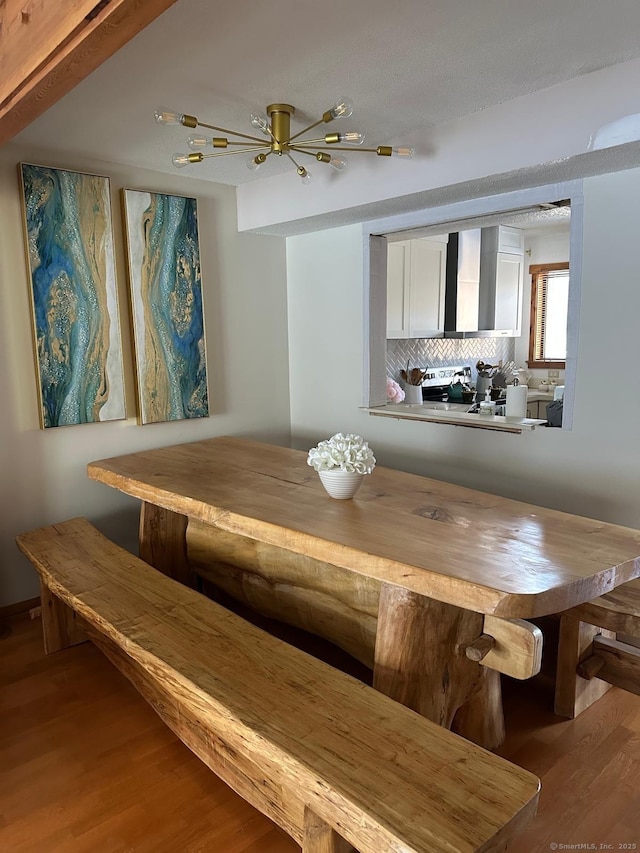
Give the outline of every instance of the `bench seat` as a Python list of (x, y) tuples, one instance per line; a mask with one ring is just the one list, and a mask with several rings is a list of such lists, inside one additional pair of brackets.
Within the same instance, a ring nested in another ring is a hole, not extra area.
[(504, 849), (510, 839), (527, 825), (536, 809), (540, 781), (530, 773), (440, 727), (362, 683), (257, 628), (198, 593), (165, 576), (101, 535), (87, 520), (79, 518), (19, 535), (17, 544), (38, 570), (48, 598), (42, 620), (52, 649), (79, 641), (81, 627), (128, 678), (167, 724), (201, 760), (249, 802), (283, 828), (308, 853), (339, 853), (352, 847), (362, 853), (464, 853)]

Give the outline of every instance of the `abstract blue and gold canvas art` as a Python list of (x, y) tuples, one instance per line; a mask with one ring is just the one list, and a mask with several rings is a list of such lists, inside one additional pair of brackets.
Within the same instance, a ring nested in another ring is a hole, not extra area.
[(139, 421), (144, 424), (208, 416), (208, 403), (204, 325), (196, 199), (186, 197), (127, 189), (123, 193), (129, 266), (131, 306), (136, 362)]
[(109, 181), (106, 177), (21, 163), (19, 170), (23, 193), (26, 242), (30, 277), (40, 406), (40, 421), (43, 428), (121, 419), (125, 417), (122, 353), (117, 295)]

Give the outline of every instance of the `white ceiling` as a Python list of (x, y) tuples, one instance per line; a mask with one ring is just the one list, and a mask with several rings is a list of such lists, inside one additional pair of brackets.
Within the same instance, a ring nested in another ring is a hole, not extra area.
[[(186, 148), (187, 129), (155, 126), (153, 109), (160, 104), (177, 108), (210, 123), (251, 133), (247, 115), (271, 102), (289, 102), (297, 108), (294, 127), (300, 128), (319, 117), (339, 95), (349, 95), (357, 105), (353, 117), (329, 128), (363, 130), (370, 145), (394, 143), (420, 129), (417, 156), (429, 154), (429, 128), (540, 89), (640, 56), (640, 3), (636, 0), (434, 0), (291, 0), (212, 2), (208, 0), (181, 0), (17, 137), (18, 141), (67, 152), (89, 152), (97, 158), (172, 173), (171, 155)], [(244, 155), (218, 158), (184, 169), (182, 174), (237, 185), (292, 167), (270, 160), (258, 174), (247, 170)]]

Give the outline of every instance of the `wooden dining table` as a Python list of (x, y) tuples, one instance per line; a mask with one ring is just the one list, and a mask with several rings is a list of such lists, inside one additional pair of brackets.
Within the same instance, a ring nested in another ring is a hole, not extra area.
[(89, 477), (141, 500), (140, 556), (165, 574), (194, 587), (200, 577), (263, 614), (283, 620), (331, 640), (372, 668), (374, 687), (437, 722), (491, 749), (504, 740), (500, 673), (525, 679), (539, 672), (543, 637), (532, 618), (558, 613), (592, 599), (640, 575), (640, 531), (513, 500), (377, 465), (353, 500), (334, 500), (326, 494), (315, 471), (307, 465), (305, 452), (235, 437), (218, 438), (138, 452), (88, 464)]

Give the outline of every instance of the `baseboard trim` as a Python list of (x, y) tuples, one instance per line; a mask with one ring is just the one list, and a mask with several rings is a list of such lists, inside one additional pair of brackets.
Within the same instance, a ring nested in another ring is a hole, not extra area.
[(18, 602), (0, 607), (0, 619), (28, 613), (32, 608), (40, 606), (40, 597), (36, 597), (24, 601)]

